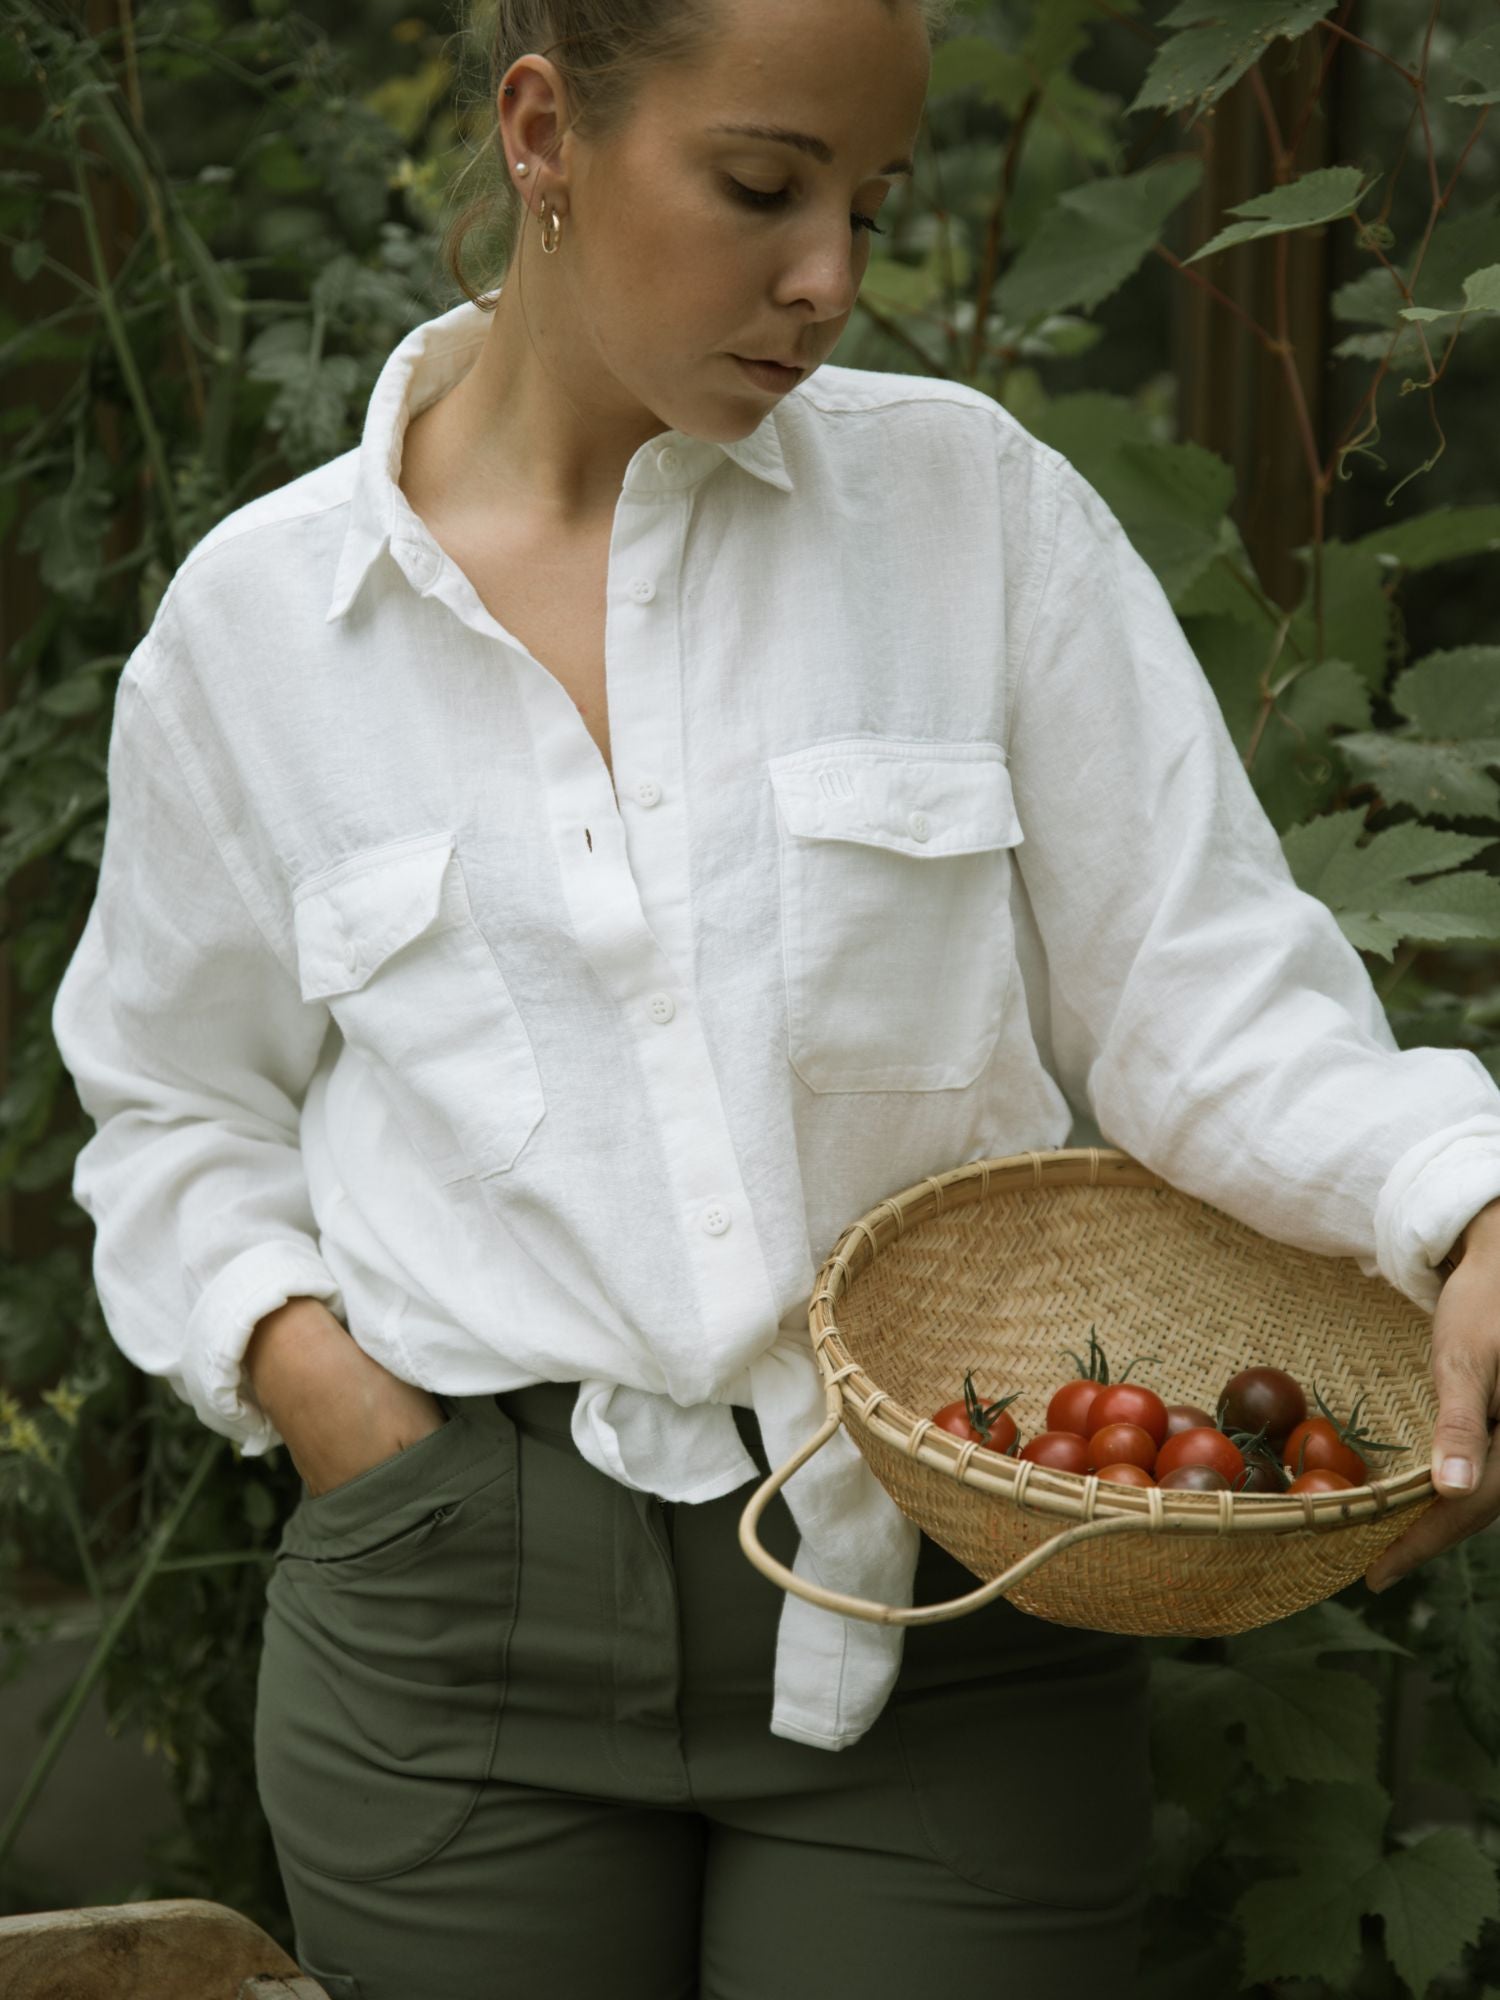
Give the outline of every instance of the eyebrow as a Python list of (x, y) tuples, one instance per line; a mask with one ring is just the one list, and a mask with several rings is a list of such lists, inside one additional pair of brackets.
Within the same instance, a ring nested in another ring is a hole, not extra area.
[[(790, 145), (810, 155), (824, 165), (832, 164), (834, 154), (826, 142), (814, 136), (778, 126), (750, 123), (730, 123), (709, 128), (710, 132), (734, 134)], [(882, 177), (913, 173), (913, 162), (905, 157), (890, 162), (879, 171)]]

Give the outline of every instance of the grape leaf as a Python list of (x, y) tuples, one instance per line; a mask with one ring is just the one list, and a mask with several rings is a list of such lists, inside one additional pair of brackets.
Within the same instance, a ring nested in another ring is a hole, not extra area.
[(1500, 789), (1484, 768), (1500, 761), (1500, 738), (1474, 738), (1461, 742), (1428, 741), (1415, 731), (1352, 732), (1337, 739), (1336, 747), (1355, 776), (1376, 786), (1386, 804), (1408, 804), (1426, 815), (1500, 817)]
[(1234, 1913), (1244, 1936), (1243, 1980), (1246, 1985), (1283, 1978), (1317, 1978), (1345, 1991), (1360, 1959), (1362, 1917), (1375, 1913), (1383, 1919), (1387, 1954), (1399, 1975), (1418, 1996), (1476, 1940), (1484, 1923), (1500, 1914), (1500, 1888), (1493, 1866), (1464, 1832), (1444, 1828), (1384, 1853), (1390, 1802), (1382, 1787), (1366, 1784), (1296, 1786), (1295, 1803), (1265, 1826), (1258, 1849), (1264, 1856), (1291, 1863), (1294, 1873), (1253, 1883), (1236, 1902)]
[(1100, 304), (1129, 279), (1152, 250), (1169, 216), (1187, 199), (1202, 179), (1202, 162), (1196, 158), (1151, 165), (1134, 174), (1097, 176), (1060, 194), (996, 287), (995, 300), (1008, 317), (1023, 323), (1041, 314)]
[(1478, 94), (1468, 93), (1450, 96), (1448, 102), (1469, 106), (1481, 106), (1500, 102), (1500, 26), (1490, 24), (1455, 51), (1452, 59), (1453, 65), (1460, 74), (1478, 79), (1486, 88)]
[(1374, 183), (1359, 167), (1339, 166), (1314, 170), (1293, 181), (1230, 207), (1227, 212), (1250, 219), (1226, 227), (1183, 261), (1188, 265), (1235, 245), (1267, 236), (1327, 224), (1355, 213), (1366, 192)]
[(1334, 9), (1337, 0), (1217, 0), (1184, 0), (1162, 17), (1162, 27), (1182, 26), (1185, 31), (1161, 43), (1128, 113), (1148, 108), (1192, 109), (1186, 123), (1190, 125), (1264, 55), (1268, 43), (1278, 37), (1298, 37)]
[(1461, 313), (1467, 315), (1492, 315), (1500, 312), (1500, 264), (1494, 264), (1469, 274), (1464, 281), (1463, 300), (1459, 305), (1447, 308), (1416, 306), (1401, 308), (1400, 318), (1426, 322), (1451, 317)]
[[(1451, 872), (1491, 843), (1484, 839), (1408, 822), (1382, 829), (1361, 846), (1358, 839), (1366, 815), (1361, 808), (1323, 815), (1282, 835), (1281, 844), (1295, 882), (1329, 906), (1352, 945), (1389, 958), (1400, 940), (1500, 939), (1500, 881), (1475, 871)], [(1350, 741), (1338, 738), (1340, 751)], [(1437, 879), (1417, 882), (1418, 875)]]

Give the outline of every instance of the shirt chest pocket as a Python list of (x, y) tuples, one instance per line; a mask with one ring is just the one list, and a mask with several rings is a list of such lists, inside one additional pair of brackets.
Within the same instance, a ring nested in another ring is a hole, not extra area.
[(544, 1113), (545, 1103), (530, 1037), (488, 944), (474, 919), (455, 836), (450, 832), (393, 842), (363, 852), (299, 886), (294, 897), (294, 922), (301, 991), (306, 1000), (325, 1000), (346, 1041), (369, 1062), (410, 1140), (443, 1185), (511, 1169)]
[(767, 760), (778, 812), (782, 924), (791, 1065), (815, 1092), (955, 1089), (973, 1081), (995, 1049), (1015, 961), (1010, 901), (1012, 850), (1022, 839), (1005, 761), (995, 747), (965, 743), (875, 743), (862, 739), (816, 745)]

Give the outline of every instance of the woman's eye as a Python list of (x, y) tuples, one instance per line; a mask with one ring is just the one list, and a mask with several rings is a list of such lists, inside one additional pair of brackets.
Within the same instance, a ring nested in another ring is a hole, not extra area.
[[(737, 199), (750, 206), (758, 208), (772, 208), (780, 205), (786, 198), (786, 190), (770, 192), (749, 188), (732, 177), (726, 177), (727, 185)], [(855, 230), (882, 234), (886, 233), (874, 219), (853, 211), (850, 218)]]

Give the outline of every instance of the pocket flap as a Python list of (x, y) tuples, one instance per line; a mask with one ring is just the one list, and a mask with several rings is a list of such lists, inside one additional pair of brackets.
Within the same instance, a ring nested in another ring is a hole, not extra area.
[(768, 759), (768, 769), (786, 828), (800, 837), (841, 840), (884, 847), (919, 857), (963, 854), (1018, 845), (1025, 838), (1016, 815), (1008, 769), (1003, 759), (991, 751), (978, 755), (939, 751), (928, 745), (865, 747), (819, 746)]
[(294, 918), (300, 984), (304, 999), (310, 1000), (359, 989), (390, 954), (430, 927), (440, 913), (444, 874), (455, 844), (455, 833), (449, 832), (416, 842), (406, 841), (361, 854), (296, 892)]

